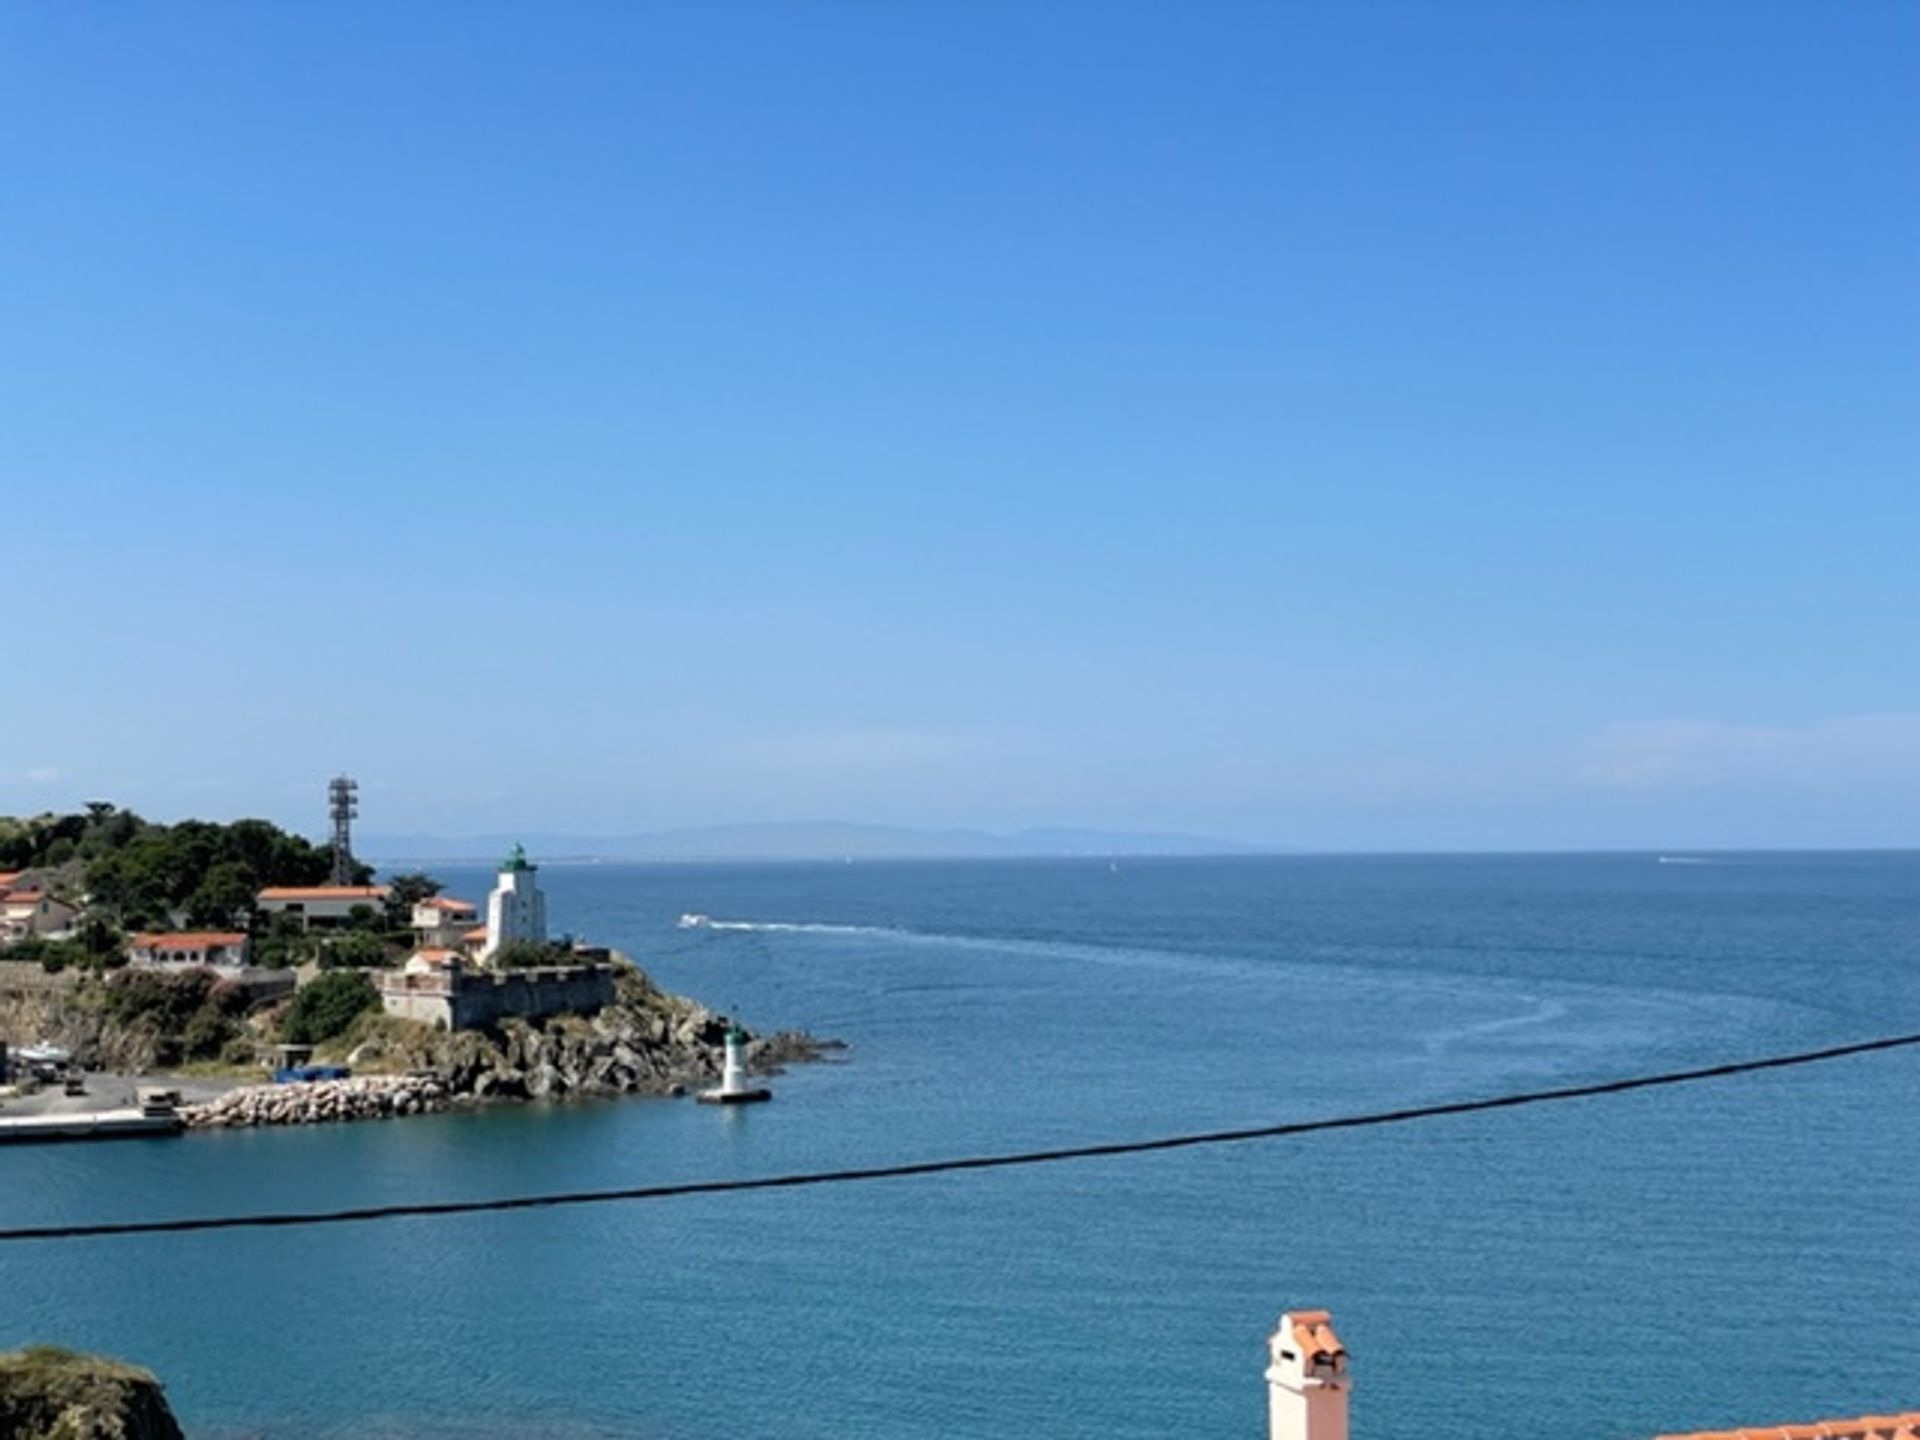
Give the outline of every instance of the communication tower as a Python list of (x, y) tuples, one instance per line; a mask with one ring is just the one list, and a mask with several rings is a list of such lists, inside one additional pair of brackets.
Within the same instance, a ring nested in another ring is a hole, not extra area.
[(338, 886), (350, 885), (353, 880), (353, 863), (351, 853), (351, 822), (357, 815), (357, 782), (343, 774), (330, 780), (328, 787), (330, 817), (332, 825), (332, 867), (330, 882)]

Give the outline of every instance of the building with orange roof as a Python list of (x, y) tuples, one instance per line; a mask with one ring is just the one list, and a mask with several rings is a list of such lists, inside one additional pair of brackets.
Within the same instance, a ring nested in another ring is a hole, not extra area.
[(1895, 1414), (1868, 1415), (1844, 1419), (1831, 1419), (1795, 1424), (1756, 1426), (1719, 1430), (1678, 1433), (1659, 1436), (1654, 1440), (1920, 1440), (1920, 1411), (1908, 1411)]
[(415, 932), (417, 945), (423, 948), (453, 948), (462, 944), (464, 936), (480, 924), (479, 908), (473, 902), (442, 896), (434, 896), (417, 902), (412, 909), (410, 928)]
[(31, 938), (59, 936), (69, 933), (80, 914), (80, 908), (36, 885), (21, 886), (17, 883), (0, 894), (0, 946)]
[(130, 965), (139, 968), (171, 970), (193, 968), (238, 969), (248, 964), (248, 936), (242, 932), (220, 931), (143, 932), (129, 937), (127, 953)]
[[(1269, 1440), (1347, 1440), (1350, 1381), (1347, 1353), (1324, 1310), (1295, 1310), (1283, 1313), (1268, 1341)], [(1920, 1410), (1791, 1424), (1774, 1424), (1659, 1435), (1653, 1440), (1920, 1440)]]
[(279, 886), (263, 888), (256, 897), (256, 909), (264, 915), (289, 915), (298, 918), (306, 928), (336, 928), (350, 923), (361, 906), (378, 913), (385, 905), (390, 891), (385, 885), (321, 885), (317, 886)]

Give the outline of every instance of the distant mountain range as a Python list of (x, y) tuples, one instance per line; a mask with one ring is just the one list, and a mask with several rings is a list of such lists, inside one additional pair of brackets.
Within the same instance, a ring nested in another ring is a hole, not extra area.
[(494, 861), (519, 842), (535, 860), (699, 861), (704, 860), (853, 860), (1233, 855), (1259, 853), (1254, 846), (1181, 834), (1113, 832), (1067, 828), (1030, 829), (1003, 835), (973, 830), (924, 830), (886, 825), (847, 823), (770, 823), (682, 828), (611, 837), (534, 832), (454, 838), (428, 835), (367, 833), (356, 837), (354, 849), (363, 857), (390, 865), (399, 862)]

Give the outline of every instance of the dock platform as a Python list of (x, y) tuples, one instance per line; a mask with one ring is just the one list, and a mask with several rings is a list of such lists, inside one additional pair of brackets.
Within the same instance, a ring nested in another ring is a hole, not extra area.
[(695, 1098), (698, 1103), (709, 1104), (732, 1105), (764, 1102), (772, 1099), (772, 1091), (766, 1088), (733, 1089), (711, 1089), (698, 1092)]
[(0, 1144), (100, 1139), (153, 1137), (177, 1135), (184, 1130), (184, 1121), (176, 1113), (152, 1113), (136, 1107), (104, 1111), (13, 1116), (0, 1116)]

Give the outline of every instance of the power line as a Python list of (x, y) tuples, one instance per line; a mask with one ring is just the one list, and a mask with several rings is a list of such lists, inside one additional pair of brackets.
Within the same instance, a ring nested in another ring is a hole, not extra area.
[(1817, 1063), (1920, 1045), (1918, 1032), (1702, 1067), (1655, 1073), (1576, 1085), (1326, 1118), (1109, 1143), (768, 1176), (460, 1201), (410, 1203), (307, 1212), (282, 1212), (0, 1228), (0, 1242), (50, 1240), (353, 1223), (401, 1218), (483, 1213), (805, 1187), (1046, 1164), (1402, 1124), (1431, 1119), (1672, 1086)]

